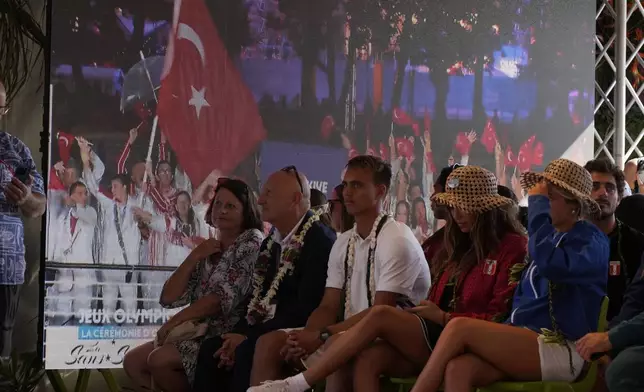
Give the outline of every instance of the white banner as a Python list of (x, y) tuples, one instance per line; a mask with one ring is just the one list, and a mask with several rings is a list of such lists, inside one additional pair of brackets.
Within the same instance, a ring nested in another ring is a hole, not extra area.
[(45, 368), (51, 369), (121, 368), (123, 357), (128, 350), (141, 344), (154, 340), (157, 329), (181, 309), (163, 309), (159, 303), (160, 290), (170, 272), (155, 270), (126, 270), (99, 268), (89, 268), (85, 265), (71, 266), (49, 263), (47, 270), (44, 322), (45, 328), (44, 340)]

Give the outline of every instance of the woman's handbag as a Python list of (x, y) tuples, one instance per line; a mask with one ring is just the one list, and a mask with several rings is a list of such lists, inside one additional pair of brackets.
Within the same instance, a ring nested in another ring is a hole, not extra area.
[[(168, 334), (163, 344), (170, 343), (174, 343), (194, 339), (200, 337), (205, 336), (208, 328), (208, 323), (204, 322), (200, 323), (191, 320), (182, 323), (173, 328)], [(155, 348), (160, 346), (159, 342), (157, 337), (154, 342)]]

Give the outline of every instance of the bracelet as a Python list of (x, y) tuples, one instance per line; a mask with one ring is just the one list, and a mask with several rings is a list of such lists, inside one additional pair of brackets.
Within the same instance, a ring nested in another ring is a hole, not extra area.
[(443, 312), (442, 318), (442, 322), (443, 326), (446, 326), (450, 319), (450, 317), (449, 313), (445, 312)]

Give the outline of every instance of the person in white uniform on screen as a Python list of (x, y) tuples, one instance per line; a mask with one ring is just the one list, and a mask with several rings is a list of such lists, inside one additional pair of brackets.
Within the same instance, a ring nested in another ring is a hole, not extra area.
[[(68, 212), (58, 218), (58, 231), (50, 233), (50, 252), (55, 262), (75, 264), (90, 264), (94, 262), (92, 249), (95, 229), (97, 221), (97, 214), (95, 209), (88, 205), (88, 192), (85, 184), (78, 181), (71, 185), (65, 203), (69, 208)], [(73, 316), (79, 317), (80, 312), (90, 308), (93, 291), (93, 286), (96, 281), (96, 272), (92, 269), (70, 267), (57, 270), (56, 283), (48, 293), (57, 315), (67, 319)]]
[[(85, 176), (88, 189), (98, 200), (104, 224), (103, 233), (103, 243), (100, 264), (109, 264), (123, 266), (133, 266), (139, 264), (141, 240), (141, 234), (133, 210), (137, 205), (137, 201), (129, 196), (130, 177), (121, 174), (113, 177), (111, 181), (111, 199), (99, 191), (98, 186), (91, 175)], [(112, 270), (102, 269), (101, 273), (102, 277), (102, 290), (103, 310), (111, 314), (116, 310), (117, 302), (120, 296), (121, 308), (127, 311), (135, 311), (137, 303), (137, 275), (131, 270), (116, 269)], [(83, 160), (84, 173), (90, 170), (88, 157), (84, 155)]]

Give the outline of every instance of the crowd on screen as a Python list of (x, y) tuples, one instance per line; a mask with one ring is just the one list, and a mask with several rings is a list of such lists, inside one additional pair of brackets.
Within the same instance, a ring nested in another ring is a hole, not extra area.
[[(636, 391), (644, 385), (636, 364), (643, 364), (644, 290), (642, 259), (644, 248), (643, 224), (631, 218), (644, 213), (643, 195), (624, 196), (627, 186), (624, 173), (606, 159), (591, 160), (583, 167), (563, 158), (549, 163), (544, 172), (525, 171), (519, 181), (528, 197), (528, 210), (522, 212), (511, 189), (500, 186), (494, 173), (473, 165), (452, 165), (439, 172), (428, 205), (442, 225), (420, 244), (414, 231), (393, 207), (389, 189), (396, 176), (389, 163), (372, 155), (357, 155), (349, 160), (341, 183), (326, 202), (310, 188), (306, 175), (292, 165), (270, 175), (257, 196), (241, 179), (218, 177), (204, 220), (217, 234), (198, 243), (165, 282), (159, 296), (161, 306), (182, 309), (159, 329), (155, 340), (130, 350), (123, 361), (127, 374), (140, 388), (168, 391), (304, 391), (324, 385), (327, 391), (380, 391), (390, 377), (417, 377), (412, 391), (466, 391), (502, 380), (575, 382), (585, 377), (591, 361), (600, 361), (610, 391)], [(272, 228), (265, 233), (263, 222), (268, 222)], [(599, 331), (607, 321), (609, 332)]]

